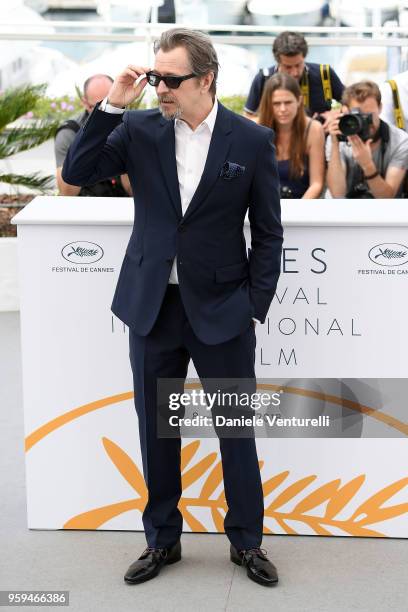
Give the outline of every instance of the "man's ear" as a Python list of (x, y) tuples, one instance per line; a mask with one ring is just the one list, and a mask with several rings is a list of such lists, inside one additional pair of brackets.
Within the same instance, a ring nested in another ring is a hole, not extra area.
[(205, 89), (206, 93), (209, 90), (214, 79), (214, 74), (215, 73), (211, 72), (207, 74), (201, 79), (201, 87)]
[(81, 102), (84, 107), (88, 112), (90, 111), (90, 107), (88, 102), (85, 97), (81, 97)]

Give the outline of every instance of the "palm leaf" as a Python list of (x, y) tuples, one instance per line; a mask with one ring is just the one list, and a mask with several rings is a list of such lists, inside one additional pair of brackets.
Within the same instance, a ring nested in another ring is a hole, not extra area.
[(346, 484), (337, 491), (327, 505), (325, 516), (326, 519), (332, 519), (340, 513), (343, 509), (353, 498), (361, 487), (365, 480), (365, 474), (358, 476)]
[(408, 485), (408, 478), (403, 478), (382, 489), (368, 499), (358, 507), (350, 519), (359, 525), (365, 525), (383, 521), (408, 512), (408, 503), (404, 503), (393, 506), (382, 507), (383, 504), (392, 498), (396, 494)]
[(282, 472), (270, 478), (270, 479), (263, 483), (263, 490), (264, 498), (265, 498), (274, 490), (286, 479), (289, 474), (289, 470)]
[[(58, 122), (45, 120), (33, 121), (29, 126), (4, 128), (33, 109), (45, 92), (46, 84), (26, 85), (6, 90), (0, 98), (0, 160), (29, 149), (36, 147), (55, 135), (58, 126)], [(0, 181), (7, 184), (24, 186), (44, 193), (54, 188), (54, 176), (43, 176), (39, 173), (24, 175), (5, 173), (0, 176)]]
[(80, 100), (82, 99), (84, 95), (83, 92), (77, 84), (75, 84), (75, 89), (77, 96)]
[(6, 90), (0, 97), (0, 130), (20, 117), (24, 115), (29, 111), (33, 109), (40, 97), (44, 95), (46, 87), (46, 84), (41, 84), (39, 85), (25, 85)]
[(298, 519), (307, 524), (314, 530), (317, 535), (328, 536), (334, 535), (331, 532), (321, 525), (320, 521), (320, 517), (312, 517), (305, 515)]
[(147, 494), (146, 485), (143, 477), (138, 467), (125, 451), (118, 446), (118, 445), (108, 438), (104, 437), (102, 439), (103, 445), (109, 457), (120, 473), (141, 498), (146, 498)]
[(98, 508), (82, 513), (71, 518), (63, 524), (63, 529), (82, 529), (86, 530), (97, 529), (103, 525), (108, 521), (122, 514), (131, 510), (137, 510), (142, 513), (146, 501), (140, 499), (140, 500), (131, 499), (129, 500), (109, 505)]
[(316, 475), (312, 475), (298, 480), (288, 487), (280, 494), (274, 499), (265, 512), (269, 515), (275, 510), (285, 504), (306, 488), (308, 485), (316, 479)]
[(402, 515), (408, 513), (408, 503), (403, 503), (389, 507), (379, 508), (375, 512), (369, 515), (364, 519), (356, 521), (359, 526), (369, 525), (375, 523), (382, 522)]
[(23, 186), (38, 190), (44, 192), (54, 189), (54, 176), (42, 176), (38, 173), (34, 173), (29, 175), (9, 174), (0, 174), (0, 182), (6, 183), (12, 185), (16, 185)]
[(282, 518), (278, 517), (274, 517), (276, 521), (284, 531), (290, 535), (298, 535), (296, 531), (291, 527), (285, 523), (285, 522)]
[(208, 531), (204, 525), (197, 519), (193, 516), (189, 510), (184, 506), (182, 509), (182, 513), (184, 521), (189, 525), (190, 529), (194, 532), (206, 532)]
[(355, 523), (345, 522), (338, 526), (344, 531), (349, 534), (353, 536), (360, 537), (384, 537), (384, 534), (380, 532), (362, 527)]
[(213, 520), (214, 524), (218, 532), (223, 533), (224, 531), (224, 518), (221, 513), (217, 508), (213, 508), (211, 509), (211, 513)]
[(56, 121), (40, 120), (32, 123), (31, 125), (22, 127), (16, 127), (9, 130), (4, 130), (0, 135), (0, 159), (2, 159), (33, 148), (54, 137), (60, 123)]
[(200, 446), (200, 440), (196, 440), (182, 447), (181, 452), (180, 467), (182, 473), (187, 465), (188, 465)]
[(208, 500), (215, 491), (221, 483), (223, 479), (223, 473), (222, 464), (220, 460), (211, 471), (202, 488), (200, 496), (201, 497)]
[(293, 512), (304, 513), (309, 511), (319, 506), (324, 502), (331, 499), (336, 493), (340, 485), (341, 481), (340, 479), (337, 479), (324, 484), (312, 492), (300, 501), (298, 503), (294, 508)]
[(201, 478), (203, 475), (215, 461), (218, 453), (214, 452), (210, 453), (202, 459), (191, 468), (182, 474), (182, 489), (183, 491), (189, 487), (192, 484)]

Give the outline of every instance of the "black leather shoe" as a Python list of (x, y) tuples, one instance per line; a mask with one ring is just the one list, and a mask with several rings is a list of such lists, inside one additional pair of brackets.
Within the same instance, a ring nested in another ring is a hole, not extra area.
[(250, 579), (264, 586), (272, 586), (278, 582), (278, 576), (276, 567), (266, 557), (267, 552), (260, 548), (256, 548), (238, 551), (232, 544), (230, 547), (230, 558), (233, 563), (246, 566), (247, 570), (247, 574)]
[(140, 557), (130, 565), (124, 577), (125, 581), (130, 584), (137, 584), (151, 579), (158, 575), (163, 566), (177, 562), (181, 559), (181, 544), (179, 540), (176, 544), (169, 548), (146, 548)]

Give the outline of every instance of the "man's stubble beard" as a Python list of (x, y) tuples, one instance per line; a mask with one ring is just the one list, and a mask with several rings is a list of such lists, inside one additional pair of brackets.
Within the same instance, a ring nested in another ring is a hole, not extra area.
[(181, 117), (182, 113), (182, 109), (177, 103), (174, 111), (167, 111), (161, 104), (159, 100), (159, 110), (163, 117), (167, 120), (179, 119)]

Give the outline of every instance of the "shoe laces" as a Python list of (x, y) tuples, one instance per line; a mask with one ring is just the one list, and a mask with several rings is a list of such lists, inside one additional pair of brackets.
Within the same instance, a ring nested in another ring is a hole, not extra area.
[(167, 548), (163, 548), (147, 547), (143, 553), (143, 555), (151, 553), (158, 553), (164, 558), (166, 558), (168, 554), (168, 552)]
[(261, 553), (266, 556), (267, 555), (267, 551), (265, 549), (259, 548), (252, 548), (250, 549), (244, 549), (238, 552), (243, 555), (250, 553), (248, 554), (257, 554)]

